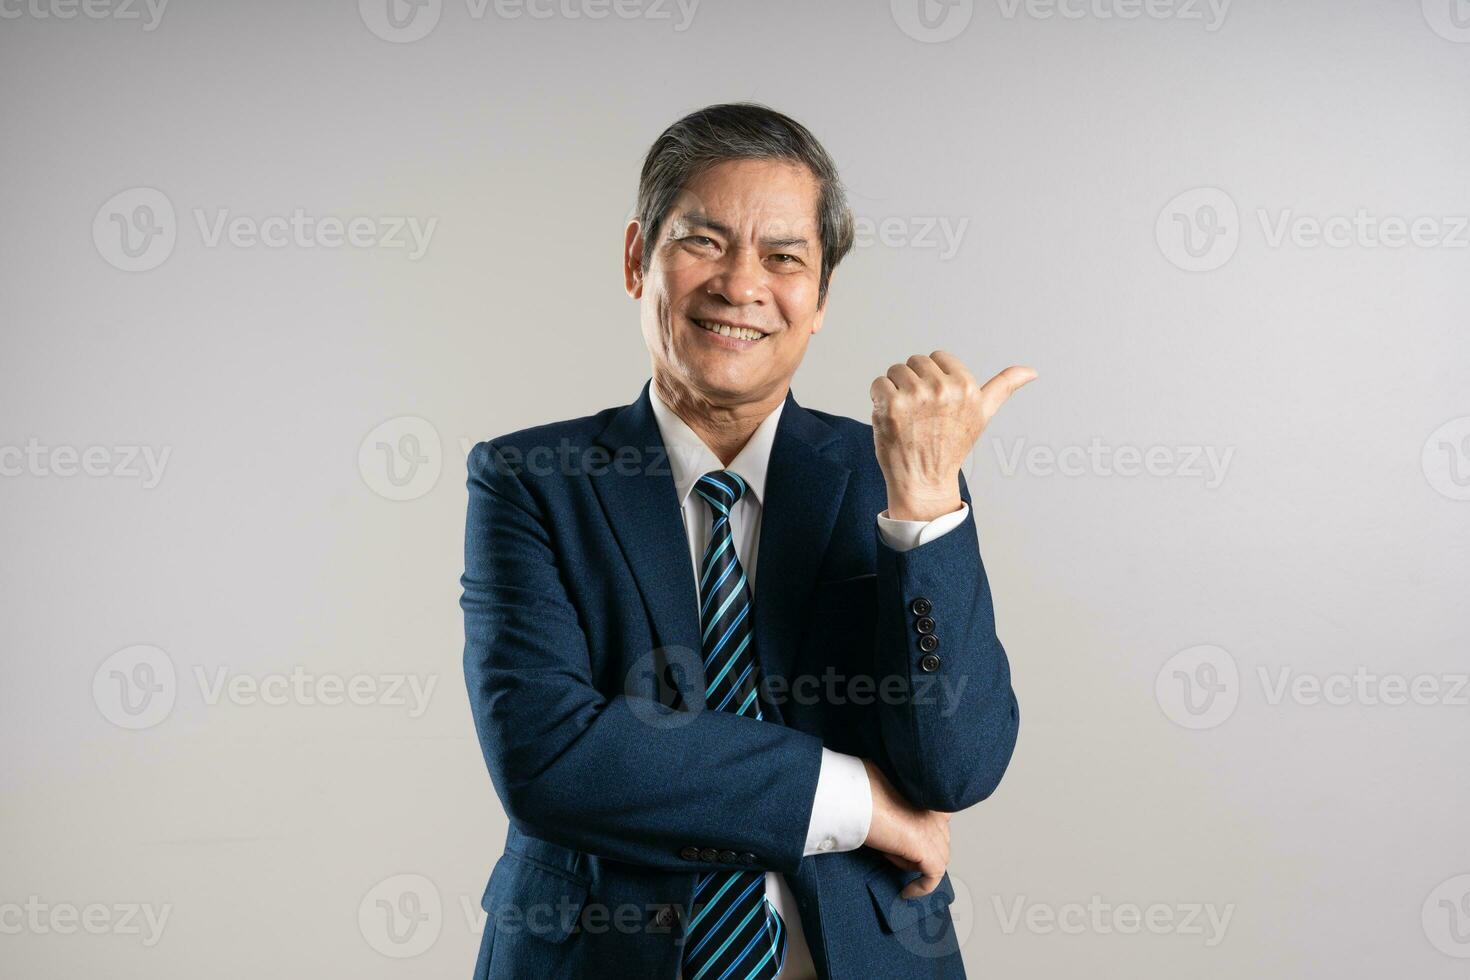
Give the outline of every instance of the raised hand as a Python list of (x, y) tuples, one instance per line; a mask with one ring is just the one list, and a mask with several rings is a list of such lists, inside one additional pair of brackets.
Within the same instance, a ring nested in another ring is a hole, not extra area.
[(895, 364), (870, 384), (876, 455), (888, 486), (888, 517), (901, 520), (930, 520), (960, 508), (958, 474), (963, 462), (998, 410), (1017, 389), (1039, 376), (1032, 368), (1018, 365), (1006, 368), (981, 386), (955, 355), (938, 349), (929, 355), (914, 355), (901, 364)]

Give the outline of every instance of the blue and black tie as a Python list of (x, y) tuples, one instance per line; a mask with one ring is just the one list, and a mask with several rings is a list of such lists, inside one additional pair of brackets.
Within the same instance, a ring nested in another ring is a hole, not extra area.
[[(747, 490), (747, 484), (734, 472), (719, 470), (703, 475), (693, 487), (711, 509), (712, 527), (701, 565), (699, 583), (703, 658), (707, 685), (705, 697), (708, 708), (763, 720), (758, 693), (762, 675), (754, 651), (751, 591), (736, 552), (730, 521), (731, 509)], [(771, 980), (779, 975), (786, 953), (786, 933), (780, 916), (766, 899), (764, 871), (712, 871), (697, 880), (683, 954), (683, 980)]]

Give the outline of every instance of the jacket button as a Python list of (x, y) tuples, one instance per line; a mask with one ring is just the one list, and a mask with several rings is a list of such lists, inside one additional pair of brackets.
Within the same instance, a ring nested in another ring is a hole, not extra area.
[(932, 603), (926, 598), (922, 597), (918, 597), (912, 600), (910, 608), (914, 615), (919, 616), (927, 616), (932, 610)]
[(753, 853), (747, 852), (743, 852), (738, 857), (739, 862), (743, 864), (754, 864), (757, 860), (757, 856)]
[(692, 846), (686, 846), (680, 852), (680, 857), (685, 860), (692, 861), (699, 860), (700, 852), (699, 848)]
[(934, 633), (928, 633), (920, 636), (918, 643), (920, 649), (926, 653), (932, 653), (939, 645), (939, 638)]
[(935, 620), (931, 617), (925, 616), (919, 618), (915, 624), (916, 631), (920, 634), (928, 634), (933, 633), (935, 626)]
[(713, 863), (717, 861), (718, 857), (718, 850), (711, 848), (705, 848), (699, 851), (699, 859), (707, 863)]
[(732, 850), (724, 850), (719, 852), (718, 859), (720, 863), (729, 864), (734, 863), (737, 859), (737, 854)]
[(941, 660), (937, 655), (930, 653), (921, 658), (919, 666), (923, 671), (932, 673), (938, 670), (941, 665)]
[(671, 906), (666, 905), (659, 908), (655, 915), (655, 924), (662, 928), (667, 928), (673, 925), (675, 918), (675, 912)]

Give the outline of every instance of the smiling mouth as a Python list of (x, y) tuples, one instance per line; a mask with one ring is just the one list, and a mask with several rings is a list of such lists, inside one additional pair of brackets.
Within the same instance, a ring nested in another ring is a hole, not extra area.
[(766, 335), (757, 330), (747, 327), (733, 326), (714, 321), (691, 318), (691, 321), (704, 330), (735, 339), (751, 341), (763, 340)]

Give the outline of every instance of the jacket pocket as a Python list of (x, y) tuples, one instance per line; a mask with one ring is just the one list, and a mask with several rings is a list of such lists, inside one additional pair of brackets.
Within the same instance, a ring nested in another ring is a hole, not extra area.
[(814, 587), (811, 600), (814, 605), (829, 604), (844, 606), (863, 605), (871, 608), (877, 597), (877, 576), (871, 572), (837, 580), (826, 580), (817, 582)]
[(575, 931), (589, 892), (589, 882), (516, 853), (507, 851), (497, 861), (482, 897), (481, 906), (488, 915), (487, 928), (495, 927), (496, 944), (516, 934), (528, 935), (549, 943), (562, 943)]
[(922, 876), (919, 872), (909, 871), (889, 865), (878, 868), (867, 877), (866, 883), (879, 917), (883, 930), (890, 933), (907, 929), (926, 917), (946, 909), (954, 900), (954, 889), (947, 872), (936, 888), (929, 894), (910, 899), (901, 898), (901, 890), (911, 881)]
[(817, 588), (829, 586), (853, 586), (875, 584), (876, 580), (876, 572), (866, 572), (835, 579), (820, 580), (817, 584)]

